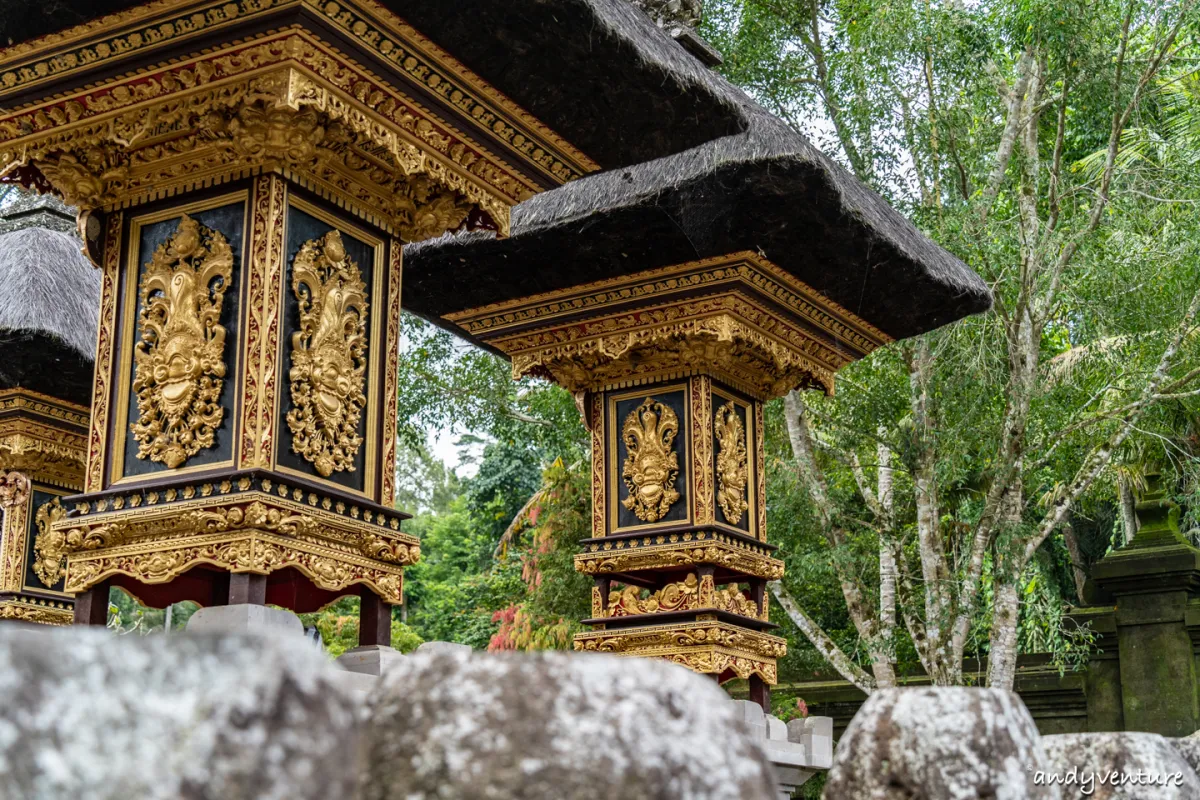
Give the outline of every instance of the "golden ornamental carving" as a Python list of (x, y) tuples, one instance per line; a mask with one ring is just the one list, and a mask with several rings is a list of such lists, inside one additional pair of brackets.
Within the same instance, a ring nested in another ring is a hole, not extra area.
[(38, 509), (35, 520), (39, 531), (34, 543), (34, 572), (46, 586), (54, 586), (65, 574), (67, 557), (74, 552), (112, 546), (121, 542), (126, 534), (121, 525), (103, 524), (92, 527), (81, 527), (65, 529), (60, 525), (66, 518), (66, 511), (56, 499)]
[(697, 547), (693, 544), (639, 547), (620, 551), (588, 552), (574, 556), (575, 569), (585, 574), (597, 575), (708, 564), (724, 567), (750, 576), (773, 580), (781, 579), (784, 569), (783, 562), (751, 551), (722, 544)]
[(609, 615), (613, 617), (687, 610), (698, 606), (698, 582), (695, 574), (688, 574), (684, 580), (666, 585), (643, 600), (640, 588), (635, 586), (627, 586), (622, 590), (614, 590), (610, 592), (608, 605)]
[(365, 534), (362, 539), (361, 550), (368, 558), (389, 563), (402, 564), (412, 564), (419, 561), (421, 551), (419, 544), (408, 544), (376, 534)]
[(129, 427), (139, 444), (137, 456), (175, 468), (203, 449), (211, 447), (225, 411), (218, 402), (226, 372), (224, 357), (226, 330), (220, 323), (224, 294), (231, 287), (233, 252), (224, 236), (184, 214), (174, 235), (158, 247), (146, 266), (139, 287), (139, 340), (134, 355), (136, 366), (133, 387), (138, 399), (139, 419)]
[(30, 490), (30, 483), (27, 477), (17, 471), (10, 471), (6, 473), (0, 473), (0, 509), (23, 505), (28, 498)]
[(291, 284), (299, 305), (300, 323), (292, 338), (292, 366), (289, 374), (293, 407), (287, 416), (293, 451), (310, 461), (323, 477), (338, 471), (354, 471), (354, 460), (363, 441), (358, 429), (366, 399), (364, 394), (367, 344), (367, 291), (357, 264), (348, 257), (340, 233), (334, 229), (322, 237), (304, 243), (294, 259)]
[(36, 602), (19, 600), (14, 600), (0, 603), (0, 619), (12, 620), (31, 623), (53, 625), (70, 625), (73, 621), (73, 613), (70, 607), (58, 605), (45, 605)]
[(673, 447), (679, 428), (678, 418), (671, 408), (651, 398), (647, 398), (625, 418), (622, 428), (622, 438), (628, 450), (621, 473), (629, 495), (620, 503), (644, 522), (654, 522), (664, 517), (681, 495), (674, 489), (679, 470), (678, 456)]
[(726, 623), (694, 622), (676, 625), (630, 628), (617, 631), (598, 631), (576, 635), (575, 643), (576, 650), (621, 654), (664, 655), (692, 648), (715, 647), (753, 658), (776, 659), (786, 655), (786, 640), (779, 637), (753, 631)]
[(759, 615), (757, 604), (745, 595), (735, 584), (716, 591), (713, 597), (713, 607), (734, 614), (757, 619)]
[(716, 458), (717, 498), (726, 521), (732, 525), (738, 525), (748, 507), (746, 492), (748, 481), (748, 470), (746, 436), (745, 429), (733, 402), (728, 402), (717, 411), (714, 418), (715, 434), (719, 449)]

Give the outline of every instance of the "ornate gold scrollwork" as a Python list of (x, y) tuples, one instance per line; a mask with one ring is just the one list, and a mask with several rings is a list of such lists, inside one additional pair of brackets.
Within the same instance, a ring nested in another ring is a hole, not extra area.
[(38, 508), (35, 518), (38, 531), (34, 545), (34, 561), (32, 569), (42, 583), (48, 587), (53, 587), (62, 578), (65, 571), (65, 562), (68, 551), (67, 533), (50, 529), (52, 524), (66, 517), (66, 509), (62, 507), (57, 497)]
[(668, 584), (645, 599), (641, 599), (639, 587), (627, 586), (622, 590), (611, 590), (609, 597), (609, 617), (687, 610), (697, 606), (698, 592), (698, 582), (695, 573), (687, 575), (683, 581)]
[(23, 504), (27, 500), (30, 489), (30, 482), (22, 473), (14, 471), (0, 474), (0, 509)]
[(334, 229), (322, 237), (308, 241), (300, 249), (293, 263), (292, 287), (299, 305), (300, 325), (292, 337), (291, 397), (294, 406), (287, 416), (294, 451), (312, 463), (323, 477), (338, 471), (354, 471), (354, 460), (363, 440), (357, 429), (366, 400), (364, 392), (367, 343), (366, 327), (368, 307), (366, 289), (357, 264), (347, 256), (340, 233)]
[(717, 498), (726, 521), (737, 526), (748, 507), (746, 492), (748, 481), (746, 436), (744, 427), (733, 402), (728, 402), (717, 411), (714, 417), (715, 433), (719, 448), (716, 460), (717, 486)]
[(622, 427), (622, 437), (627, 449), (622, 476), (629, 494), (621, 503), (643, 521), (654, 522), (666, 515), (670, 508), (681, 496), (674, 488), (679, 471), (677, 454), (672, 447), (679, 430), (678, 418), (672, 408), (647, 397), (641, 405), (628, 415)]
[(204, 448), (211, 447), (225, 411), (218, 401), (226, 371), (223, 354), (227, 330), (219, 323), (224, 295), (232, 283), (233, 252), (223, 235), (184, 215), (175, 234), (158, 247), (145, 269), (140, 285), (139, 341), (135, 351), (136, 370), (133, 384), (138, 400), (139, 419), (130, 425), (134, 438), (139, 442), (138, 457), (160, 462), (173, 469)]

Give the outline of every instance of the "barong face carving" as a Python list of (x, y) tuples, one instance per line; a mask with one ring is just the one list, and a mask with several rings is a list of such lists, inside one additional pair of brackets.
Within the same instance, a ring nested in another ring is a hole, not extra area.
[(727, 523), (737, 526), (748, 507), (746, 492), (748, 481), (746, 437), (744, 426), (733, 403), (729, 401), (717, 411), (714, 418), (716, 437), (719, 449), (716, 460), (717, 486), (717, 498)]
[(139, 340), (134, 353), (136, 369), (132, 388), (137, 395), (139, 419), (131, 424), (132, 435), (139, 443), (137, 456), (176, 468), (204, 448), (211, 447), (225, 412), (219, 401), (226, 370), (223, 355), (227, 330), (219, 324), (224, 296), (232, 281), (233, 251), (223, 235), (184, 215), (175, 234), (157, 248), (145, 269), (140, 284)]
[(289, 374), (293, 407), (287, 416), (294, 451), (312, 463), (319, 474), (327, 477), (337, 471), (354, 471), (354, 461), (363, 441), (358, 429), (366, 398), (364, 391), (367, 360), (367, 292), (358, 265), (348, 257), (340, 232), (333, 230), (322, 237), (305, 242), (295, 257), (291, 282), (300, 310), (299, 329), (292, 335), (292, 366)]
[(664, 517), (681, 495), (674, 489), (679, 470), (678, 457), (673, 448), (679, 429), (678, 417), (670, 407), (647, 397), (641, 405), (630, 413), (623, 423), (622, 438), (628, 450), (621, 474), (629, 494), (622, 502), (623, 506), (645, 522), (654, 522)]

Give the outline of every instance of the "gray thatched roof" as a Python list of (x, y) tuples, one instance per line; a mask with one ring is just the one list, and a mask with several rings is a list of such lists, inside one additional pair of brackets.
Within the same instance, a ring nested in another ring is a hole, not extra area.
[(535, 197), (513, 209), (511, 238), (502, 241), (483, 233), (463, 234), (405, 248), (405, 298), (408, 309), (436, 321), (445, 314), (494, 302), (657, 267), (746, 250), (757, 251), (835, 301), (896, 338), (912, 336), (990, 307), (991, 295), (983, 281), (953, 255), (931, 241), (886, 202), (788, 126), (715, 73), (704, 72), (709, 90), (735, 104), (746, 121), (746, 130), (636, 167), (592, 175)]
[(48, 194), (37, 194), (15, 190), (16, 198), (11, 200), (12, 194), (5, 198), (8, 202), (0, 208), (0, 235), (23, 228), (37, 227), (68, 234), (74, 234), (77, 228), (75, 209), (69, 207), (56, 197)]
[(37, 227), (28, 227), (0, 235), (0, 329), (52, 335), (89, 360), (93, 357), (99, 315), (100, 273), (81, 253), (79, 240), (70, 235)]
[[(450, 54), (607, 170), (671, 154), (742, 129), (745, 120), (728, 99), (713, 93), (705, 68), (626, 0), (380, 0), (385, 5)], [(142, 0), (3, 0), (0, 16), (0, 44), (24, 41), (92, 19), (149, 2)]]

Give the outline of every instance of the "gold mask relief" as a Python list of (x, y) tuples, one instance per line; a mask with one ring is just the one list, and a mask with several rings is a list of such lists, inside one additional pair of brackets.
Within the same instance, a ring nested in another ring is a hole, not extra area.
[(717, 487), (717, 498), (726, 521), (737, 526), (748, 507), (746, 488), (748, 483), (746, 438), (743, 424), (733, 403), (729, 402), (720, 408), (715, 414), (715, 433), (719, 449), (716, 461)]
[(175, 234), (157, 248), (142, 275), (140, 286), (139, 340), (134, 353), (136, 366), (133, 389), (137, 396), (139, 419), (130, 426), (139, 445), (137, 456), (176, 468), (202, 449), (211, 447), (225, 411), (218, 403), (226, 371), (223, 355), (227, 330), (219, 324), (224, 294), (231, 284), (233, 255), (225, 236), (184, 215)]
[(366, 288), (357, 264), (347, 256), (341, 234), (335, 230), (303, 244), (293, 262), (292, 287), (299, 305), (300, 323), (292, 338), (292, 366), (289, 373), (293, 408), (286, 417), (293, 436), (292, 450), (312, 463), (319, 474), (326, 477), (337, 471), (354, 471), (354, 460), (363, 440), (357, 430), (366, 401), (365, 393), (367, 301)]
[(678, 418), (673, 410), (662, 403), (647, 398), (625, 418), (622, 429), (622, 437), (627, 449), (622, 475), (628, 494), (621, 504), (643, 521), (654, 522), (666, 515), (670, 508), (680, 497), (674, 486), (679, 472), (677, 455), (674, 451), (673, 444), (679, 430)]

